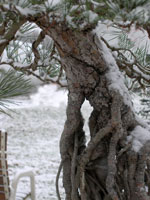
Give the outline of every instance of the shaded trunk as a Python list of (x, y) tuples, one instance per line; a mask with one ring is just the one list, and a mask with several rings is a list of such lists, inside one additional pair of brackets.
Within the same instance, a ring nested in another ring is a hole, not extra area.
[[(150, 165), (148, 160), (149, 146), (148, 142), (137, 152), (132, 148), (133, 138), (131, 133), (139, 124), (132, 109), (132, 104), (127, 90), (123, 82), (123, 78), (119, 71), (114, 59), (109, 51), (96, 35), (90, 31), (82, 32), (73, 31), (56, 25), (44, 30), (53, 38), (60, 54), (62, 64), (64, 67), (67, 77), (69, 94), (68, 97), (67, 118), (61, 138), (60, 143), (60, 150), (63, 166), (63, 181), (66, 194), (66, 200), (106, 200), (110, 199), (117, 200), (132, 200), (136, 199), (141, 200), (145, 200), (150, 199), (149, 184), (149, 170)], [(81, 109), (83, 103), (86, 98), (88, 100), (93, 109), (89, 119), (90, 137), (90, 141), (86, 146), (85, 139), (85, 134), (83, 130), (84, 121), (82, 116)]]

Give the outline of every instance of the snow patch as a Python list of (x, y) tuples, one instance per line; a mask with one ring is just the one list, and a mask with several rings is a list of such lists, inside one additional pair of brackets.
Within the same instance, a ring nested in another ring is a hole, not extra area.
[[(33, 94), (29, 97), (23, 97), (25, 98), (20, 106), (16, 107), (12, 105), (12, 109), (17, 112), (12, 113), (12, 118), (2, 114), (0, 114), (0, 127), (5, 128), (8, 134), (8, 167), (9, 171), (10, 181), (11, 182), (15, 176), (15, 174), (21, 171), (31, 170), (35, 172), (36, 192), (36, 200), (57, 200), (55, 185), (56, 176), (60, 161), (59, 146), (59, 141), (64, 125), (66, 117), (67, 91), (59, 89), (54, 83), (50, 85), (45, 85), (40, 87), (37, 93)], [(86, 122), (84, 129), (88, 132), (89, 130), (87, 123), (88, 121), (87, 117), (90, 116), (92, 109), (87, 100), (82, 107), (82, 112)], [(18, 192), (23, 192), (28, 193), (29, 189), (29, 180), (23, 178), (19, 183), (18, 188)], [(64, 200), (65, 198), (64, 190), (62, 184), (62, 176), (61, 174), (59, 183), (60, 187), (60, 191), (61, 199)]]
[(132, 147), (135, 152), (139, 152), (141, 148), (145, 145), (147, 141), (150, 141), (150, 131), (147, 129), (141, 126), (136, 126), (134, 130), (133, 130), (131, 134), (132, 136), (133, 141), (132, 143)]
[(4, 129), (0, 129), (1, 133), (6, 133), (6, 130)]
[(94, 13), (93, 11), (89, 10), (90, 11), (86, 11), (82, 14), (86, 16), (87, 16), (90, 23), (92, 23), (96, 20), (98, 19), (98, 14)]
[(111, 21), (107, 20), (103, 21), (105, 22), (99, 21), (94, 31), (99, 37), (103, 37), (110, 45), (117, 48), (118, 46), (119, 48), (118, 42), (118, 38), (116, 34), (115, 34), (117, 31), (116, 27), (114, 27)]
[(18, 110), (22, 108), (32, 108), (41, 107), (39, 108), (49, 107), (49, 106), (54, 108), (58, 108), (62, 106), (62, 107), (66, 107), (67, 103), (67, 90), (65, 89), (59, 89), (59, 87), (55, 84), (47, 84), (49, 85), (39, 86), (39, 87), (37, 92), (29, 96), (17, 98), (17, 100), (14, 99), (14, 102), (17, 104), (8, 104), (9, 106), (9, 108)]
[(19, 41), (26, 42), (32, 42), (36, 40), (39, 35), (41, 31), (41, 29), (37, 27), (36, 26), (34, 23), (35, 28), (26, 32), (26, 33), (23, 32), (22, 34), (19, 29), (15, 35), (16, 38), (19, 38)]
[(76, 26), (73, 21), (73, 17), (72, 17), (68, 15), (67, 14), (66, 19), (69, 25), (73, 27), (74, 28), (76, 28)]
[[(120, 36), (122, 32), (120, 29), (119, 31), (116, 25), (116, 28), (112, 22), (113, 21), (106, 20), (104, 21), (99, 21), (94, 31), (100, 38), (100, 36), (104, 38), (109, 44), (109, 45), (113, 47), (117, 48), (121, 47), (119, 45), (119, 34)], [(127, 34), (129, 39), (134, 43), (134, 48), (131, 50), (135, 51), (138, 48), (143, 48), (143, 50), (146, 46), (149, 53), (150, 49), (150, 39), (149, 39), (147, 31), (143, 30), (144, 29), (139, 29), (133, 24), (131, 27), (129, 32), (128, 32), (124, 30), (126, 34)], [(132, 23), (129, 21), (125, 22), (120, 22), (121, 25), (126, 26), (126, 25)]]
[(47, 1), (49, 5), (54, 6), (55, 6), (63, 1), (61, 0), (49, 0)]
[(61, 105), (65, 104), (66, 106), (67, 98), (67, 91), (62, 89), (59, 90), (57, 85), (53, 84), (49, 85), (45, 85), (41, 87), (39, 87), (38, 92), (30, 97), (31, 99), (31, 103), (33, 107), (33, 105), (36, 106), (44, 106), (48, 105), (50, 106), (57, 107), (57, 108)]
[(132, 110), (133, 108), (132, 102), (127, 88), (126, 87), (124, 83), (124, 78), (120, 71), (112, 54), (109, 49), (108, 49), (103, 41), (101, 41), (103, 54), (104, 59), (107, 63), (109, 68), (109, 71), (108, 71), (106, 76), (108, 80), (109, 88), (111, 90), (115, 90), (119, 92), (120, 94), (124, 99), (124, 103), (130, 107)]
[(26, 16), (31, 15), (37, 14), (36, 13), (36, 12), (28, 8), (21, 8), (20, 6), (16, 6), (16, 8), (21, 14), (22, 15)]

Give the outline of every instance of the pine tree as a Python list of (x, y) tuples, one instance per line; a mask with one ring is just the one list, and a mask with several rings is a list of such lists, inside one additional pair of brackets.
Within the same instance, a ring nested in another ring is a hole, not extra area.
[[(34, 75), (42, 79), (36, 73), (39, 69), (45, 72), (54, 61), (57, 61), (56, 66), (59, 68), (56, 82), (61, 84), (60, 80), (64, 69), (67, 80), (67, 85), (69, 92), (68, 97), (67, 118), (60, 141), (61, 162), (57, 178), (57, 191), (58, 199), (61, 199), (58, 186), (59, 173), (63, 167), (63, 180), (66, 196), (66, 200), (109, 200), (132, 200), (136, 199), (141, 200), (150, 199), (150, 186), (149, 182), (150, 170), (150, 163), (149, 159), (150, 147), (149, 128), (147, 124), (138, 119), (133, 109), (129, 92), (124, 83), (124, 75), (133, 80), (133, 84), (138, 84), (138, 87), (145, 89), (149, 85), (150, 79), (149, 61), (148, 57), (149, 53), (147, 47), (142, 48), (137, 46), (128, 36), (128, 34), (132, 28), (144, 30), (150, 38), (149, 18), (150, 20), (150, 5), (149, 0), (128, 0), (124, 1), (120, 0), (63, 0), (59, 2), (42, 0), (38, 1), (32, 0), (19, 0), (11, 1), (3, 0), (0, 5), (1, 15), (1, 29), (0, 55), (3, 55), (5, 49), (14, 42), (22, 47), (23, 44), (29, 45), (28, 54), (23, 61), (22, 56), (18, 57), (20, 50), (13, 48), (9, 48), (15, 52), (9, 54), (6, 63), (16, 70), (26, 73)], [(85, 141), (86, 134), (83, 130), (84, 121), (82, 116), (81, 109), (83, 102), (87, 99), (93, 108), (93, 110), (89, 119), (90, 140), (87, 145)], [(113, 46), (106, 38), (106, 33), (98, 35), (97, 30), (103, 30), (104, 24), (115, 29), (117, 34), (118, 42), (117, 46)], [(40, 31), (35, 38), (31, 37), (30, 42), (26, 36), (26, 32), (20, 32), (25, 25), (40, 27)], [(51, 44), (44, 54), (41, 53), (41, 48), (44, 44), (46, 37), (51, 38)], [(55, 81), (49, 77), (47, 81)], [(46, 59), (41, 57), (46, 54)], [(51, 70), (47, 73), (54, 73)]]

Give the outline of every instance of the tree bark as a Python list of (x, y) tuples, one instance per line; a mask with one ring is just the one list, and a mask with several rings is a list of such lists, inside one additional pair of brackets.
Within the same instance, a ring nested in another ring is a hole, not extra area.
[[(132, 109), (132, 104), (129, 99), (129, 95), (127, 89), (124, 90), (125, 86), (123, 84), (122, 92), (113, 85), (112, 81), (113, 77), (110, 77), (112, 70), (120, 80), (122, 76), (114, 60), (109, 61), (109, 57), (104, 55), (111, 52), (104, 52), (104, 44), (98, 39), (97, 35), (89, 30), (85, 31), (79, 31), (66, 28), (64, 24), (56, 26), (56, 22), (47, 27), (40, 25), (45, 32), (52, 37), (56, 45), (60, 55), (62, 64), (64, 67), (67, 77), (69, 94), (68, 97), (67, 118), (61, 138), (60, 143), (60, 151), (63, 164), (63, 182), (66, 194), (66, 200), (136, 200), (145, 200), (150, 199), (149, 184), (149, 163), (148, 156), (150, 149), (149, 142), (137, 152), (133, 150), (132, 141), (128, 142), (128, 139), (135, 127), (140, 124), (135, 115)], [(85, 134), (83, 130), (84, 120), (82, 116), (81, 109), (83, 103), (86, 98), (88, 100), (93, 109), (89, 119), (90, 141), (86, 146), (85, 139)]]

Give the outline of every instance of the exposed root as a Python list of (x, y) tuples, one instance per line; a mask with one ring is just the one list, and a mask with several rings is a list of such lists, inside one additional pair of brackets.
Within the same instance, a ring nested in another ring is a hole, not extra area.
[(109, 194), (112, 198), (112, 199), (119, 200), (118, 196), (114, 189), (115, 183), (115, 177), (117, 169), (116, 168), (116, 161), (117, 163), (116, 156), (116, 147), (118, 140), (118, 136), (116, 132), (114, 136), (112, 136), (110, 143), (109, 149), (108, 162), (108, 173), (106, 181), (106, 187)]
[(145, 172), (145, 173), (147, 180), (148, 194), (150, 197), (150, 174), (149, 176), (150, 170), (150, 159), (148, 156), (147, 163), (147, 168)]
[(61, 161), (59, 166), (56, 178), (56, 183), (55, 181), (56, 188), (56, 192), (58, 199), (59, 200), (61, 200), (59, 189), (59, 179), (60, 175), (63, 165), (63, 161)]
[(105, 190), (99, 183), (96, 178), (96, 177), (93, 178), (92, 176), (87, 173), (86, 175), (89, 179), (89, 180), (93, 182), (99, 190), (100, 191), (102, 191), (105, 197), (107, 195)]
[(71, 196), (73, 200), (79, 200), (78, 194), (78, 190), (76, 180), (76, 170), (77, 162), (78, 148), (79, 148), (78, 145), (78, 135), (79, 134), (75, 133), (74, 146), (74, 150), (72, 158), (71, 169), (71, 180), (72, 188), (72, 192)]
[(89, 161), (93, 151), (101, 140), (108, 134), (112, 131), (112, 127), (110, 121), (107, 126), (104, 128), (98, 131), (98, 133), (96, 133), (95, 137), (93, 137), (84, 151), (81, 158), (80, 163), (80, 187), (81, 199), (84, 200), (86, 195), (84, 194), (86, 193), (85, 190), (85, 167), (86, 165)]
[(124, 148), (119, 151), (117, 158), (118, 160), (123, 154), (124, 153), (126, 152), (131, 148), (132, 144), (132, 143), (128, 143)]
[(115, 133), (112, 133), (113, 135), (110, 140), (109, 148), (108, 159), (108, 173), (106, 181), (106, 187), (108, 192), (112, 199), (117, 200), (119, 200), (119, 198), (116, 191), (114, 190), (115, 182), (115, 177), (117, 170), (116, 164), (117, 162), (116, 148), (119, 140), (120, 138), (123, 134), (123, 130), (121, 118), (121, 105), (117, 103), (121, 103), (119, 101), (120, 96), (114, 93), (113, 95), (113, 99), (111, 111), (111, 115), (113, 116), (112, 120), (114, 124), (118, 124), (117, 125), (115, 128)]
[[(77, 134), (77, 136), (81, 134), (83, 138), (84, 137), (83, 126), (83, 120), (80, 109), (84, 101), (84, 97), (82, 93), (75, 90), (71, 88), (71, 92), (69, 94), (68, 98), (67, 117), (67, 121), (66, 119), (64, 130), (61, 137), (60, 143), (60, 147), (61, 157), (63, 161), (63, 184), (65, 189), (66, 195), (66, 200), (70, 200), (72, 199), (72, 195), (75, 195), (77, 200), (77, 193), (75, 188), (74, 188), (76, 184), (74, 186), (75, 180), (76, 161), (76, 157), (78, 152), (78, 146), (77, 142), (78, 138), (77, 139), (75, 135)], [(72, 187), (73, 184), (73, 189)]]
[(134, 176), (135, 178), (136, 169), (136, 165), (138, 158), (137, 153), (133, 151), (129, 150), (131, 151), (128, 151), (127, 155), (128, 169), (128, 179), (130, 191), (131, 197), (131, 199), (133, 195), (134, 196), (133, 192), (135, 188), (135, 180)]
[(145, 184), (145, 176), (146, 162), (150, 152), (150, 142), (147, 142), (141, 149), (139, 153), (137, 154), (139, 154), (139, 158), (138, 160), (136, 173), (135, 180), (136, 178), (135, 182), (136, 188), (135, 187), (136, 194), (139, 200), (149, 200), (150, 198), (147, 193), (146, 191)]

